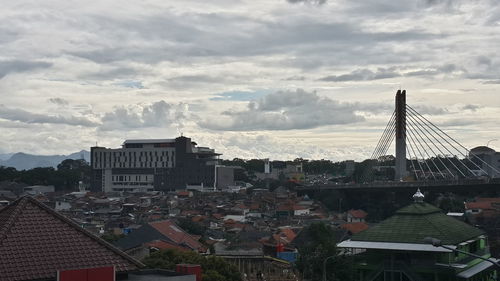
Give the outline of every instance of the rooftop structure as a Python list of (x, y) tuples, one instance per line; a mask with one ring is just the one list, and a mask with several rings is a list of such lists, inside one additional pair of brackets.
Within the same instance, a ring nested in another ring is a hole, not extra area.
[[(423, 201), (424, 195), (418, 190), (414, 197), (415, 202), (397, 211), (395, 215), (368, 229), (353, 235), (351, 239), (339, 243), (337, 247), (349, 249), (358, 249), (358, 254), (354, 255), (356, 262), (356, 275), (362, 280), (399, 280), (490, 280), (494, 272), (491, 264), (441, 247), (435, 247), (424, 242), (425, 237), (431, 237), (441, 240), (443, 244), (452, 249), (457, 249), (481, 256), (485, 258), (490, 258), (489, 250), (486, 237), (483, 231), (446, 215), (439, 209)], [(364, 250), (359, 255), (359, 249)]]

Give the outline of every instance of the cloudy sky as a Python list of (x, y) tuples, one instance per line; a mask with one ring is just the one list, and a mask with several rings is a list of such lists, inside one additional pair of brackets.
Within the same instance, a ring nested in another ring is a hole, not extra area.
[[(74, 1), (70, 0), (22, 1), (3, 1), (0, 15), (0, 154), (20, 151), (41, 154), (64, 154), (86, 149), (97, 143), (102, 146), (117, 147), (127, 138), (169, 138), (184, 134), (204, 146), (214, 147), (226, 157), (292, 159), (297, 157), (338, 160), (366, 158), (370, 156), (393, 110), (395, 92), (401, 88), (408, 91), (408, 103), (468, 147), (485, 144), (491, 139), (500, 138), (500, 55), (500, 7), (495, 0), (422, 0), (406, 1), (372, 0), (361, 1), (339, 0), (209, 0)], [(500, 142), (491, 142), (491, 146), (500, 148)]]

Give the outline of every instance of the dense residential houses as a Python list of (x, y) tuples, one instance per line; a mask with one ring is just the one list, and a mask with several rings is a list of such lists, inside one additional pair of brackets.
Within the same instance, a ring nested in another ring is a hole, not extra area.
[(143, 270), (144, 264), (123, 252), (97, 236), (86, 230), (72, 220), (61, 214), (30, 196), (24, 196), (0, 210), (0, 280), (21, 280), (25, 281), (46, 280), (68, 281), (73, 280), (94, 280), (111, 281), (119, 279), (136, 280), (148, 280), (152, 279), (170, 281), (192, 281), (196, 280), (197, 275), (160, 271)]
[[(368, 213), (361, 209), (351, 209), (344, 212), (329, 211), (322, 203), (306, 195), (300, 195), (282, 185), (273, 190), (255, 188), (235, 191), (226, 189), (210, 190), (190, 189), (187, 184), (185, 189), (159, 190), (124, 190), (106, 192), (83, 189), (79, 191), (66, 193), (56, 192), (50, 187), (38, 186), (19, 186), (12, 189), (0, 190), (0, 240), (9, 242), (9, 232), (19, 225), (29, 228), (21, 231), (45, 232), (53, 233), (47, 228), (57, 221), (59, 229), (65, 229), (62, 233), (87, 237), (100, 252), (94, 255), (111, 255), (103, 258), (107, 263), (91, 265), (98, 269), (114, 266), (116, 276), (129, 276), (132, 281), (137, 270), (142, 270), (141, 260), (158, 251), (172, 249), (183, 252), (193, 252), (203, 255), (216, 255), (236, 265), (247, 281), (257, 272), (264, 271), (277, 280), (296, 280), (293, 264), (299, 257), (299, 249), (313, 239), (306, 227), (315, 222), (321, 222), (331, 225), (342, 254), (352, 255), (356, 261), (353, 273), (361, 280), (392, 280), (388, 276), (401, 280), (420, 280), (414, 277), (421, 274), (425, 280), (444, 280), (453, 274), (465, 280), (488, 280), (493, 274), (489, 267), (477, 260), (467, 260), (465, 256), (453, 256), (450, 252), (437, 250), (430, 245), (424, 245), (418, 241), (423, 235), (433, 235), (451, 246), (487, 257), (500, 250), (500, 230), (497, 226), (500, 216), (500, 198), (476, 198), (472, 201), (464, 203), (464, 213), (450, 212), (446, 215), (434, 206), (418, 201), (396, 212), (393, 217), (379, 223), (370, 222)], [(53, 272), (90, 267), (84, 262), (78, 265), (59, 266), (49, 269)], [(36, 243), (29, 234), (24, 237), (16, 243)], [(29, 212), (41, 213), (41, 217), (25, 218)], [(28, 224), (11, 223), (27, 219)], [(72, 247), (63, 243), (52, 247)], [(390, 264), (391, 257), (398, 259), (397, 263)], [(61, 237), (61, 241), (71, 240), (76, 238)], [(433, 277), (428, 274), (430, 270), (437, 270)], [(14, 274), (14, 269), (10, 269), (7, 265), (8, 274)], [(78, 243), (72, 249), (80, 253)], [(183, 275), (174, 272), (169, 278)], [(465, 223), (481, 227), (482, 231)], [(32, 244), (32, 249), (44, 249)], [(40, 266), (37, 261), (29, 266)], [(419, 251), (412, 247), (419, 244)], [(8, 264), (9, 260), (5, 259), (1, 262)], [(486, 238), (486, 233), (494, 233)], [(76, 263), (80, 263), (76, 254)]]

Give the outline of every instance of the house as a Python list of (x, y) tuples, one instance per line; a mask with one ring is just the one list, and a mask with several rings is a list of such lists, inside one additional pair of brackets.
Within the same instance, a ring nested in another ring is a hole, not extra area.
[[(446, 215), (439, 209), (423, 201), (424, 195), (418, 190), (413, 197), (415, 202), (397, 211), (393, 216), (370, 228), (353, 235), (350, 239), (336, 245), (348, 252), (354, 253), (353, 274), (355, 280), (424, 280), (428, 281), (449, 280), (492, 280), (496, 273), (492, 263), (452, 250), (454, 249), (495, 261), (490, 255), (487, 239), (483, 231)], [(428, 236), (440, 241), (446, 248), (434, 246), (425, 241)]]
[(466, 215), (477, 215), (484, 212), (500, 212), (500, 198), (476, 198), (478, 199), (474, 202), (466, 202), (464, 203), (465, 207), (465, 211)]
[(342, 225), (341, 224), (341, 228), (346, 230), (352, 235), (360, 232), (365, 230), (369, 228), (369, 227), (366, 223), (362, 222), (353, 222), (351, 223), (346, 223)]
[(347, 222), (350, 223), (361, 222), (365, 222), (365, 217), (366, 219), (367, 214), (365, 211), (361, 210), (349, 210), (347, 213)]
[(310, 210), (309, 207), (304, 206), (300, 205), (293, 205), (292, 210), (293, 208), (293, 215), (296, 216), (306, 216), (310, 214)]
[(73, 269), (114, 267), (117, 275), (126, 275), (131, 271), (139, 270), (143, 265), (139, 262), (108, 243), (85, 230), (71, 220), (32, 198), (25, 195), (8, 206), (0, 210), (0, 258), (0, 280), (55, 280), (59, 271), (63, 271)]
[[(164, 245), (161, 247), (168, 248), (167, 244), (172, 245), (172, 247), (177, 249), (181, 248), (187, 251), (194, 251), (204, 253), (208, 250), (197, 239), (183, 230), (171, 220), (161, 220), (163, 221), (150, 222), (133, 231), (123, 238), (116, 241), (115, 245), (126, 252), (138, 258), (143, 258), (149, 254), (149, 247), (159, 248), (156, 245)], [(159, 243), (162, 241), (166, 243)]]

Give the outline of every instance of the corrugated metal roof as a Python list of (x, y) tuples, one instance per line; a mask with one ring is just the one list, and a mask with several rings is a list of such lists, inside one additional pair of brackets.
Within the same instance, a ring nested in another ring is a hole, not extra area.
[[(468, 269), (457, 274), (457, 277), (464, 278), (469, 278), (493, 266), (493, 263), (487, 261), (483, 261), (479, 263)], [(491, 258), (490, 260), (495, 261), (493, 262), (498, 262), (498, 260)]]
[[(347, 240), (338, 244), (337, 247), (342, 248), (372, 249), (397, 250), (411, 251), (434, 252), (446, 252), (448, 253), (453, 251), (440, 247), (435, 247), (432, 245), (427, 244), (407, 243), (400, 243), (378, 242), (371, 242), (357, 241)], [(451, 245), (447, 247), (456, 248), (456, 247)]]

